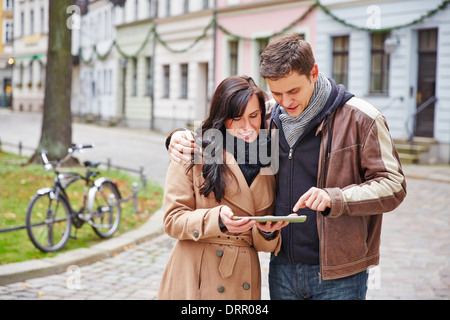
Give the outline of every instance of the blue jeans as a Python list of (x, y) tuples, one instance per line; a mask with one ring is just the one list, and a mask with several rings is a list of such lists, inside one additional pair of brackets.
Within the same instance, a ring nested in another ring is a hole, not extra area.
[(365, 300), (366, 297), (368, 273), (365, 271), (343, 278), (331, 280), (321, 280), (319, 275), (320, 269), (320, 265), (294, 264), (284, 259), (272, 256), (270, 263), (269, 276), (269, 282), (270, 296), (272, 300)]

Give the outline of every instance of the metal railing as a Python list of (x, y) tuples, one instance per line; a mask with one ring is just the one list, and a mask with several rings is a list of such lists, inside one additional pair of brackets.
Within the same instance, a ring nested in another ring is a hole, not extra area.
[[(132, 185), (132, 191), (131, 195), (125, 198), (121, 199), (121, 203), (133, 200), (133, 207), (135, 214), (139, 214), (138, 201), (138, 193), (143, 189), (147, 188), (147, 179), (144, 173), (144, 168), (134, 169), (113, 164), (110, 158), (107, 158), (106, 162), (100, 162), (100, 164), (106, 166), (108, 171), (112, 169), (117, 169), (138, 174), (139, 178), (141, 182), (140, 185), (135, 181)], [(20, 140), (18, 143), (3, 142), (0, 138), (0, 151), (2, 151), (2, 145), (6, 145), (12, 147), (18, 147), (18, 154), (22, 157), (22, 151), (25, 149), (33, 151), (36, 149), (28, 146), (24, 146)], [(7, 228), (0, 229), (0, 233), (14, 231), (24, 229), (27, 227), (25, 226), (15, 226)]]
[(2, 145), (9, 146), (15, 148), (17, 148), (17, 153), (19, 156), (23, 156), (22, 155), (23, 150), (28, 150), (33, 151), (37, 148), (30, 147), (28, 146), (24, 146), (20, 140), (18, 143), (13, 143), (2, 141), (1, 137), (0, 139), (0, 151), (2, 151)]
[[(415, 113), (409, 116), (405, 122), (405, 127), (409, 135), (409, 140), (411, 144), (413, 143), (413, 139), (416, 133), (416, 129), (417, 117), (419, 113), (420, 113), (438, 100), (435, 96), (432, 96), (424, 102), (418, 106)], [(411, 120), (413, 121), (412, 126), (412, 130), (410, 130), (410, 126)]]

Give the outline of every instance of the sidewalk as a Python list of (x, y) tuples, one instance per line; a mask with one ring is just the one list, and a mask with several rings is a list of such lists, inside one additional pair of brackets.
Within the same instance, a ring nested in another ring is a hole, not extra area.
[[(162, 210), (160, 210), (143, 226), (137, 230), (103, 242), (89, 249), (76, 250), (54, 258), (0, 266), (0, 291), (0, 299), (155, 299), (161, 276), (168, 259), (175, 240), (162, 233)], [(408, 187), (408, 195), (403, 204), (393, 212), (384, 215), (382, 237), (380, 265), (371, 269), (369, 273), (369, 289), (367, 295), (367, 300), (406, 300), (450, 299), (450, 240), (449, 235), (450, 215), (446, 214), (450, 211), (450, 183), (425, 179), (416, 179), (407, 177)], [(260, 253), (262, 280), (262, 298), (266, 300), (270, 298), (268, 288), (268, 272), (269, 254)], [(69, 272), (68, 266), (75, 266), (81, 275), (81, 286), (74, 289), (68, 282), (74, 277)], [(443, 174), (450, 174), (450, 169)]]
[(450, 165), (423, 165), (405, 164), (401, 166), (407, 178), (412, 179), (427, 180), (441, 182), (445, 182), (450, 183)]
[[(109, 157), (114, 165), (139, 170), (142, 166), (147, 177), (163, 186), (170, 157), (165, 147), (166, 135), (146, 129), (141, 129), (121, 127), (104, 127), (93, 124), (72, 123), (72, 143), (95, 144), (94, 148), (75, 154), (81, 160), (86, 160), (106, 162)], [(24, 146), (31, 147), (32, 150), (24, 149), (23, 154), (29, 156), (38, 145), (41, 133), (42, 115), (38, 113), (20, 113), (0, 109), (0, 138), (3, 143), (2, 150), (17, 153), (19, 148), (6, 145), (5, 142), (17, 145), (20, 141)]]
[(75, 265), (79, 267), (93, 263), (113, 256), (125, 250), (130, 247), (150, 240), (159, 235), (163, 232), (162, 225), (163, 211), (160, 209), (151, 216), (147, 222), (138, 229), (124, 233), (120, 236), (107, 240), (101, 242), (88, 248), (82, 248), (62, 253), (54, 257), (8, 264), (4, 265), (0, 265), (0, 286), (29, 279), (41, 277), (65, 272), (69, 266)]

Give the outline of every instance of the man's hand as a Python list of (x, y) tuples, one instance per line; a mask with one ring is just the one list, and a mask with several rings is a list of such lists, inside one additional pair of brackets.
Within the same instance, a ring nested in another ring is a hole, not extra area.
[[(264, 223), (262, 222), (256, 222), (256, 226), (262, 231), (267, 232), (274, 232), (280, 230), (289, 224), (289, 222), (285, 221), (281, 221), (271, 222), (269, 221)], [(297, 214), (293, 214), (295, 213), (288, 215), (290, 216), (297, 216)]]
[(186, 130), (184, 131), (178, 131), (173, 133), (171, 138), (170, 143), (168, 150), (172, 160), (179, 163), (189, 163), (192, 159), (192, 155), (194, 152), (194, 139), (190, 130)]
[(323, 211), (327, 208), (331, 208), (331, 199), (329, 195), (325, 190), (314, 187), (312, 187), (305, 193), (300, 197), (298, 201), (293, 208), (294, 213), (295, 212), (302, 208), (308, 207), (309, 208), (316, 211)]

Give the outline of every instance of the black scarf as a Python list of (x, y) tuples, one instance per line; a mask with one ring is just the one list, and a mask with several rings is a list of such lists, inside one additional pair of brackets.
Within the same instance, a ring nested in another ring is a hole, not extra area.
[(262, 134), (262, 129), (257, 139), (253, 142), (249, 143), (242, 139), (239, 139), (226, 132), (226, 150), (232, 154), (236, 160), (247, 182), (249, 187), (259, 173), (261, 168), (268, 166), (270, 164), (271, 148), (271, 144), (270, 137), (266, 134)]

